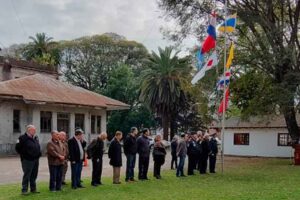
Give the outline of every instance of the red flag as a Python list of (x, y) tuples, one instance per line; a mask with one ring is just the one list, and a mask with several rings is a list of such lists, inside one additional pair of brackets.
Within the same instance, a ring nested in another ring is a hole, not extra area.
[(204, 54), (208, 52), (212, 49), (215, 48), (216, 44), (216, 42), (214, 38), (210, 35), (205, 39), (205, 40), (202, 46), (201, 53)]
[[(227, 106), (228, 108), (229, 94), (229, 87), (228, 87), (225, 92), (225, 109), (224, 109), (226, 113)], [(219, 114), (222, 114), (223, 112), (224, 98), (223, 98), (220, 104), (218, 111)]]

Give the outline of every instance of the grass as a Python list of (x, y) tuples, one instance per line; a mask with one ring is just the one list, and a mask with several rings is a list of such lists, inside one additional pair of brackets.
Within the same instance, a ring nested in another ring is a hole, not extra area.
[(90, 180), (84, 180), (84, 184), (87, 188), (76, 190), (71, 190), (69, 183), (62, 192), (54, 193), (48, 192), (48, 182), (39, 183), (38, 188), (41, 193), (33, 195), (25, 196), (20, 196), (20, 184), (13, 184), (0, 186), (0, 199), (44, 199), (54, 199), (61, 200), (65, 199), (78, 200), (92, 199), (119, 200), (127, 199), (130, 200), (137, 199), (141, 200), (154, 199), (175, 199), (220, 200), (248, 200), (252, 199), (267, 200), (283, 200), (287, 199), (292, 200), (296, 200), (300, 199), (300, 167), (290, 165), (290, 160), (280, 159), (252, 159), (235, 159), (227, 161), (226, 170), (223, 176), (221, 173), (205, 175), (196, 175), (191, 177), (179, 178), (175, 178), (175, 171), (162, 171), (163, 180), (156, 180), (152, 178), (148, 181), (117, 185), (111, 185), (111, 178), (103, 178), (104, 185), (94, 188), (90, 186)]

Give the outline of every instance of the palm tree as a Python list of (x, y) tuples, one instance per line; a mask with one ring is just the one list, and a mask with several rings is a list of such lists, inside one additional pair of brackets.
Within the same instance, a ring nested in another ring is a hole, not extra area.
[(172, 116), (173, 113), (177, 113), (178, 106), (185, 101), (185, 94), (183, 90), (184, 86), (189, 82), (187, 77), (190, 77), (190, 73), (191, 69), (190, 62), (188, 58), (179, 58), (178, 55), (179, 52), (175, 52), (172, 56), (173, 48), (171, 47), (166, 47), (164, 50), (159, 47), (159, 55), (154, 52), (153, 51), (148, 60), (148, 70), (146, 70), (143, 76), (141, 87), (140, 100), (144, 102), (153, 111), (160, 117), (162, 118), (162, 125), (164, 133), (164, 139), (168, 141), (168, 132)]
[(58, 64), (59, 58), (57, 49), (54, 48), (54, 44), (55, 46), (56, 42), (52, 41), (53, 39), (52, 37), (48, 37), (45, 33), (36, 33), (35, 37), (31, 36), (28, 38), (32, 41), (24, 48), (24, 50), (23, 54), (26, 60), (34, 60), (38, 58), (39, 59), (43, 59), (43, 57), (50, 57), (53, 59), (54, 59), (55, 64)]

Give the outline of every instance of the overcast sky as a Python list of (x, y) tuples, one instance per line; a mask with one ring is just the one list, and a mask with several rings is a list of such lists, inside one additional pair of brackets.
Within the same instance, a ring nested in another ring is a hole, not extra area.
[(35, 35), (38, 32), (45, 32), (56, 40), (69, 40), (84, 36), (96, 34), (101, 34), (107, 32), (114, 32), (124, 36), (129, 40), (135, 40), (144, 44), (150, 50), (155, 50), (159, 46), (163, 47), (172, 43), (164, 40), (159, 30), (161, 26), (167, 26), (166, 22), (161, 18), (162, 14), (157, 5), (156, 0), (0, 0), (1, 4), (0, 9), (0, 45), (5, 47), (15, 43), (24, 43), (29, 41), (27, 37)]

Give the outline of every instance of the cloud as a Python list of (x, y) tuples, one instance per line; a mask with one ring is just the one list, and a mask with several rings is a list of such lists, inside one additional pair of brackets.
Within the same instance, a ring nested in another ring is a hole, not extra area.
[(89, 0), (87, 1), (81, 0), (9, 0), (3, 1), (0, 10), (0, 25), (2, 28), (2, 32), (0, 35), (0, 41), (3, 45), (8, 46), (15, 43), (24, 43), (29, 41), (28, 37), (34, 35), (38, 32), (45, 32), (56, 40), (68, 40), (77, 38), (82, 36), (112, 32), (125, 36), (128, 40), (135, 40), (144, 44), (150, 50), (155, 50), (159, 46), (164, 46), (172, 44), (162, 39), (162, 35), (158, 29), (166, 23), (160, 17), (161, 13), (157, 7), (156, 0)]

